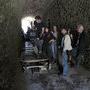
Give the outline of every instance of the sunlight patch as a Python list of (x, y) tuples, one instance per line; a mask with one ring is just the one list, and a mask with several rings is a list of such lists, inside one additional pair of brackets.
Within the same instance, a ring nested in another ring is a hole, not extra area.
[(24, 33), (26, 33), (28, 29), (29, 26), (31, 29), (31, 22), (34, 22), (35, 19), (33, 18), (35, 17), (29, 16), (22, 18), (21, 23), (22, 31), (23, 29)]

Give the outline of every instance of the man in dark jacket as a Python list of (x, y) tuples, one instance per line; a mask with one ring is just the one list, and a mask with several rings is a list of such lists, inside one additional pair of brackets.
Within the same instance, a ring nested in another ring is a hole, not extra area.
[(37, 33), (37, 48), (38, 46), (39, 54), (43, 53), (42, 52), (42, 50), (43, 40), (41, 38), (42, 33), (44, 29), (44, 24), (40, 16), (36, 16), (35, 19), (34, 23)]
[(39, 39), (42, 32), (43, 27), (44, 29), (44, 24), (40, 16), (36, 16), (35, 19), (34, 23), (35, 27), (37, 30), (37, 34)]
[(77, 45), (77, 57), (76, 55), (77, 59), (76, 61), (77, 67), (79, 67), (79, 66), (82, 61), (83, 59), (84, 61), (84, 54), (86, 47), (86, 33), (84, 29), (83, 24), (82, 26), (81, 24), (77, 26), (78, 37), (76, 45)]

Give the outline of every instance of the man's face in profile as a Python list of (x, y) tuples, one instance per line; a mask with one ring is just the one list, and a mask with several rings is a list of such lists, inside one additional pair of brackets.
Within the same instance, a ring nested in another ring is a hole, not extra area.
[(82, 33), (84, 31), (84, 27), (82, 25), (78, 27), (77, 31), (80, 33)]

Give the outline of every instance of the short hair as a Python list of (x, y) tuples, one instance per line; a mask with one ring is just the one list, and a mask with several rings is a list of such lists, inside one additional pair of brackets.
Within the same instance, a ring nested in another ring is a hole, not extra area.
[(39, 15), (34, 18), (36, 19), (41, 19), (41, 17)]

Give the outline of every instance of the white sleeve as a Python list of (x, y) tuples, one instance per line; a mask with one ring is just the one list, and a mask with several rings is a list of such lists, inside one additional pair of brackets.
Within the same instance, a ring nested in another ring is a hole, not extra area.
[(67, 50), (72, 50), (71, 41), (70, 36), (68, 35), (65, 36), (64, 45), (64, 51)]

